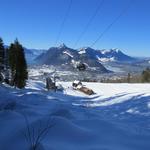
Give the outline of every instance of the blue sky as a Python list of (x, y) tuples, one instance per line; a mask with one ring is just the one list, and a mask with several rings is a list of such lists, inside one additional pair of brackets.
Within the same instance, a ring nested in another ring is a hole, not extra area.
[[(3, 39), (6, 44), (8, 44), (14, 40), (17, 37), (22, 44), (26, 47), (30, 48), (34, 48), (47, 49), (52, 46), (55, 46), (55, 42), (58, 35), (59, 30), (68, 7), (70, 0), (0, 0), (0, 17), (1, 21), (0, 26), (0, 35)], [(96, 44), (93, 48), (101, 49), (108, 48), (118, 48), (130, 55), (137, 56), (150, 56), (150, 9), (149, 11), (150, 1), (148, 0), (134, 0), (130, 8), (104, 35)], [(73, 0), (72, 5), (70, 11), (66, 20), (61, 34), (57, 44), (64, 43), (70, 47), (74, 47), (74, 45), (79, 36), (86, 26), (90, 18), (93, 14), (101, 0)], [(105, 0), (102, 7), (97, 14), (87, 30), (75, 48), (79, 48), (83, 46), (90, 46), (104, 30), (122, 11), (128, 4), (130, 0)]]

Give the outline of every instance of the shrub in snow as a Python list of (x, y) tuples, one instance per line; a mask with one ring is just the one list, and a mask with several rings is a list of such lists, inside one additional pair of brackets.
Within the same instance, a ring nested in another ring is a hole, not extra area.
[(0, 37), (0, 81), (3, 81), (3, 77), (1, 73), (4, 71), (4, 67), (5, 65), (4, 66), (5, 61), (4, 60), (5, 54), (5, 50), (3, 41)]
[(26, 125), (26, 129), (25, 133), (23, 133), (24, 136), (26, 140), (29, 144), (30, 150), (40, 150), (44, 149), (41, 142), (42, 142), (43, 138), (44, 139), (48, 132), (50, 128), (52, 128), (54, 126), (54, 122), (53, 124), (51, 118), (49, 119), (48, 120), (45, 124), (45, 121), (44, 123), (41, 121), (40, 121), (34, 125), (33, 126), (29, 124), (29, 122), (26, 116), (24, 115)]
[(16, 106), (16, 102), (14, 101), (12, 102), (7, 103), (7, 105), (5, 105), (4, 109), (7, 110), (14, 110)]
[(62, 108), (61, 110), (61, 108), (55, 111), (55, 112), (50, 115), (55, 116), (59, 116), (70, 119), (71, 118), (73, 118), (73, 116), (69, 109)]

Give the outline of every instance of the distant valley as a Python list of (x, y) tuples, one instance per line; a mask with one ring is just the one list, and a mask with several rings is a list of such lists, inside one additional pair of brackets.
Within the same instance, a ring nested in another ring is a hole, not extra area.
[(135, 74), (141, 73), (142, 70), (150, 66), (150, 59), (146, 58), (142, 58), (132, 57), (125, 54), (120, 50), (118, 49), (113, 49), (105, 50), (107, 49), (100, 50), (96, 50), (89, 47), (84, 47), (77, 50), (68, 47), (64, 44), (63, 44), (58, 47), (52, 47), (47, 50), (43, 50), (29, 49), (25, 48), (25, 53), (27, 60), (28, 64), (31, 66), (35, 65), (38, 66), (46, 65), (48, 66), (52, 66), (58, 69), (59, 70), (63, 70), (67, 71), (76, 72), (75, 68), (77, 64), (81, 62), (85, 64), (86, 64), (88, 70), (87, 71), (88, 73), (103, 74), (110, 73), (114, 75), (125, 75), (129, 72)]

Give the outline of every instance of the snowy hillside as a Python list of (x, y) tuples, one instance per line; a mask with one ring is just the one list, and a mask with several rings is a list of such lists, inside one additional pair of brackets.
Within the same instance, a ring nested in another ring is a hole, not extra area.
[(30, 145), (37, 140), (38, 150), (112, 150), (149, 150), (150, 146), (150, 90), (150, 84), (112, 84), (90, 83), (83, 83), (88, 87), (92, 88), (96, 94), (92, 96), (88, 96), (74, 90), (71, 86), (71, 82), (58, 82), (64, 87), (64, 92), (49, 92), (44, 89), (45, 85), (42, 81), (30, 80), (25, 90), (14, 89), (4, 85), (0, 85), (0, 150), (29, 150)]

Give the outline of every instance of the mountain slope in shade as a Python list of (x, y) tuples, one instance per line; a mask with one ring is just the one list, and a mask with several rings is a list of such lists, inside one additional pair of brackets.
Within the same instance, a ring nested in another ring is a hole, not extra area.
[(36, 49), (30, 49), (24, 48), (25, 56), (28, 64), (31, 64), (36, 63), (34, 61), (36, 57), (37, 57), (45, 52), (46, 52), (46, 50)]
[(66, 45), (62, 45), (59, 47), (51, 47), (47, 52), (42, 54), (36, 58), (37, 62), (41, 64), (54, 65), (59, 65), (64, 64), (71, 63), (71, 60), (76, 57), (77, 53), (76, 51), (72, 49), (65, 46)]
[[(36, 58), (36, 62), (40, 64), (44, 64), (58, 66), (68, 67), (72, 67), (76, 64), (80, 62), (85, 63), (89, 68), (91, 67), (95, 67), (101, 72), (108, 72), (108, 71), (98, 60), (93, 57), (92, 56), (90, 53), (80, 54), (79, 51), (69, 48), (65, 45), (64, 44), (58, 47), (54, 47), (50, 48), (47, 52), (42, 54)], [(88, 51), (92, 53), (97, 52), (92, 49)]]

